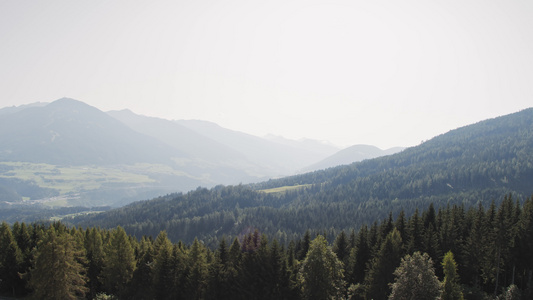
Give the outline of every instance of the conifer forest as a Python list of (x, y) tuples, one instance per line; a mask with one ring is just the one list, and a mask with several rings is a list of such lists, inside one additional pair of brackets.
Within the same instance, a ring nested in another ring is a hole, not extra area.
[(359, 230), (342, 231), (333, 236), (327, 232), (308, 231), (300, 238), (281, 243), (256, 229), (237, 236), (221, 238), (215, 247), (209, 247), (196, 238), (192, 243), (172, 242), (163, 230), (156, 237), (146, 236), (139, 238), (129, 235), (120, 226), (110, 230), (93, 227), (85, 228), (69, 226), (62, 223), (2, 223), (0, 230), (0, 285), (2, 295), (38, 299), (533, 299), (533, 196), (523, 201), (507, 196), (497, 204), (493, 201), (489, 207), (454, 205), (436, 208), (431, 204), (427, 209), (408, 216), (402, 211), (395, 217), (391, 214), (381, 221), (363, 225)]

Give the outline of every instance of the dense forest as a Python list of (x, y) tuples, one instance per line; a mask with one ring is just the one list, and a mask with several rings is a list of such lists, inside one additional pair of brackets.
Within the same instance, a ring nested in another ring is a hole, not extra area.
[(416, 211), (408, 217), (401, 211), (395, 219), (391, 214), (380, 222), (365, 223), (359, 230), (343, 231), (331, 237), (327, 231), (306, 231), (302, 238), (289, 241), (285, 244), (254, 228), (233, 238), (222, 238), (215, 247), (208, 247), (199, 239), (194, 239), (191, 243), (171, 242), (165, 231), (160, 232), (155, 239), (148, 235), (138, 239), (126, 233), (122, 227), (111, 229), (69, 227), (61, 223), (42, 224), (4, 223), (0, 226), (0, 288), (3, 295), (30, 296), (36, 299), (254, 299), (394, 299), (407, 299), (406, 292), (416, 299), (432, 299), (440, 295), (445, 299), (530, 299), (533, 295), (533, 196), (523, 202), (506, 195), (497, 206), (493, 201), (489, 207), (453, 205), (437, 209), (431, 204), (426, 210)]
[[(164, 229), (173, 242), (180, 240), (190, 244), (197, 237), (210, 246), (215, 245), (223, 235), (236, 236), (253, 227), (285, 244), (301, 237), (306, 230), (328, 232), (331, 237), (342, 231), (357, 230), (363, 225), (385, 218), (390, 211), (396, 218), (401, 211), (410, 216), (417, 209), (426, 209), (431, 202), (437, 209), (451, 205), (476, 206), (481, 203), (487, 209), (493, 199), (498, 204), (505, 195), (511, 194), (515, 197), (524, 199), (533, 193), (533, 109), (528, 109), (517, 113), (481, 122), (445, 133), (417, 146), (393, 155), (328, 169), (249, 185), (220, 186), (210, 189), (201, 188), (182, 194), (171, 194), (148, 201), (137, 202), (122, 208), (99, 214), (64, 220), (76, 226), (113, 228), (119, 225), (138, 238), (144, 235), (156, 235)], [(275, 193), (272, 188), (282, 188)]]

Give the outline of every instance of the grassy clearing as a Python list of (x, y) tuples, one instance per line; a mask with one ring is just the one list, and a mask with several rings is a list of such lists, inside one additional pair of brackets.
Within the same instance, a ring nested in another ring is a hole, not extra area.
[(275, 188), (269, 189), (259, 190), (260, 192), (271, 193), (282, 193), (288, 191), (301, 189), (306, 188), (311, 186), (311, 184), (303, 184), (305, 185), (286, 186)]
[(51, 217), (50, 220), (53, 221), (60, 221), (65, 218), (70, 217), (74, 217), (83, 215), (96, 214), (104, 212), (105, 211), (85, 211), (83, 212), (82, 212), (71, 214), (64, 215)]
[(161, 170), (164, 174), (172, 171), (170, 167), (156, 165), (142, 164), (130, 166), (97, 167), (93, 166), (71, 166), (65, 167), (39, 163), (15, 162), (0, 162), (0, 165), (5, 165), (12, 168), (7, 172), (0, 173), (0, 177), (9, 178), (16, 178), (35, 182), (38, 186), (55, 189), (59, 191), (61, 195), (83, 191), (92, 190), (101, 188), (105, 184), (147, 184), (155, 182), (149, 176), (150, 173), (156, 173)]

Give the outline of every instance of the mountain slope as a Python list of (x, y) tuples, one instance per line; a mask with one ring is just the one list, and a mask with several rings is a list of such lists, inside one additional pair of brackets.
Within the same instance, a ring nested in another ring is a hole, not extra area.
[[(299, 159), (311, 152), (271, 142), (264, 139), (224, 129), (211, 123), (203, 122), (215, 128), (215, 139), (172, 121), (136, 115), (129, 111), (122, 111), (106, 113), (77, 100), (63, 98), (50, 103), (41, 103), (0, 109), (0, 202), (28, 204), (33, 202), (62, 206), (76, 205), (93, 206), (111, 205), (116, 206), (136, 200), (145, 199), (171, 192), (190, 190), (199, 186), (211, 187), (220, 184), (248, 183), (283, 174), (291, 174), (295, 169), (288, 164), (291, 155)], [(281, 164), (275, 161), (281, 152), (285, 160)], [(220, 135), (230, 135), (230, 139)]]
[[(447, 193), (451, 191), (470, 190), (489, 187), (494, 188), (523, 190), (527, 196), (533, 189), (527, 180), (531, 178), (533, 162), (533, 109), (530, 108), (513, 114), (484, 121), (457, 129), (438, 136), (416, 147), (408, 148), (397, 154), (367, 161), (340, 168), (289, 177), (260, 184), (264, 188), (269, 188), (297, 184), (308, 184), (328, 181), (333, 186), (351, 184), (353, 189), (362, 188), (366, 184), (375, 185), (372, 189), (382, 197), (390, 190), (396, 193), (424, 193), (433, 195), (439, 192)], [(379, 187), (373, 183), (386, 184), (388, 188)]]
[(247, 182), (256, 181), (260, 178), (266, 178), (271, 174), (267, 172), (256, 163), (247, 159), (245, 155), (237, 150), (218, 142), (184, 126), (176, 122), (158, 118), (142, 116), (127, 110), (107, 112), (109, 115), (125, 124), (129, 127), (140, 133), (150, 136), (167, 145), (182, 152), (187, 154), (187, 157), (175, 161), (180, 167), (197, 176), (208, 176), (211, 183), (224, 184), (230, 184), (240, 182)]
[(250, 160), (255, 162), (274, 176), (293, 174), (302, 168), (318, 161), (335, 152), (335, 148), (331, 146), (331, 152), (317, 151), (310, 148), (299, 147), (288, 143), (273, 142), (265, 139), (244, 133), (223, 128), (216, 124), (210, 122), (194, 120), (179, 120), (178, 123), (191, 129), (207, 137), (242, 153)]
[(129, 127), (143, 134), (154, 137), (167, 144), (186, 153), (192, 157), (196, 157), (210, 161), (230, 159), (242, 159), (243, 155), (237, 151), (204, 136), (199, 134), (192, 130), (175, 122), (163, 119), (138, 115), (128, 110), (123, 110), (119, 111), (114, 111), (106, 112), (111, 116), (127, 125)]
[[(111, 205), (115, 206), (172, 192), (192, 189), (198, 186), (213, 186), (220, 183), (228, 184), (258, 180), (258, 168), (249, 172), (246, 168), (253, 164), (246, 161), (240, 154), (173, 122), (152, 118), (142, 118), (137, 131), (111, 116), (78, 100), (63, 98), (47, 104), (38, 104), (6, 109), (0, 115), (0, 201), (30, 203), (22, 200), (43, 200), (38, 203), (54, 203), (46, 205), (79, 205), (90, 206)], [(142, 133), (142, 126), (152, 131)], [(50, 199), (59, 196), (58, 200)]]
[(41, 102), (37, 102), (35, 103), (28, 104), (26, 105), (14, 106), (2, 108), (0, 110), (0, 115), (10, 114), (23, 110), (27, 108), (34, 107), (40, 107), (48, 105), (50, 103)]
[(172, 157), (181, 157), (185, 155), (153, 138), (136, 132), (97, 109), (81, 102), (70, 99), (64, 98), (41, 107), (30, 107), (17, 112), (0, 116), (0, 161), (22, 161), (60, 165), (84, 165), (91, 164), (104, 165), (145, 162), (158, 163), (170, 163)]
[(498, 201), (508, 194), (512, 194), (519, 199), (533, 195), (533, 109), (528, 109), (517, 113), (481, 122), (454, 130), (396, 154), (320, 171), (273, 180), (249, 186), (235, 186), (200, 189), (184, 194), (176, 194), (152, 200), (135, 203), (123, 208), (105, 213), (71, 220), (75, 224), (114, 227), (120, 224), (134, 235), (155, 234), (164, 229), (173, 240), (191, 241), (195, 236), (210, 243), (223, 235), (235, 236), (251, 227), (277, 238), (282, 241), (301, 235), (306, 230), (347, 230), (385, 218), (391, 211), (395, 216), (402, 210), (408, 215), (433, 203), (436, 208), (456, 204), (474, 205), (479, 204), (487, 206), (494, 200)]
[(324, 169), (341, 165), (345, 165), (364, 160), (392, 154), (402, 151), (405, 148), (398, 147), (385, 150), (382, 150), (377, 147), (369, 145), (354, 145), (347, 148), (343, 149), (319, 162), (312, 165), (302, 170), (308, 172), (317, 170)]

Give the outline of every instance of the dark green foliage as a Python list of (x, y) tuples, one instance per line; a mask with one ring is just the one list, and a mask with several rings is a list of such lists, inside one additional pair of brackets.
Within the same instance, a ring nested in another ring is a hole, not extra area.
[(435, 274), (433, 262), (427, 253), (421, 254), (420, 252), (416, 252), (411, 255), (406, 255), (402, 260), (399, 267), (394, 271), (395, 281), (392, 285), (392, 292), (388, 299), (391, 300), (435, 300), (440, 294), (441, 284)]
[(302, 291), (303, 299), (336, 299), (340, 298), (343, 292), (342, 290), (344, 285), (343, 280), (344, 277), (342, 263), (328, 246), (324, 237), (319, 235), (312, 241), (306, 257), (302, 263), (298, 276), (302, 286)]
[[(431, 209), (425, 214), (419, 213), (418, 219), (399, 229), (407, 251), (426, 251), (436, 260), (449, 250), (459, 254), (462, 241), (457, 241), (455, 229), (462, 220), (465, 212), (455, 211), (447, 215), (439, 216), (437, 211), (445, 207), (477, 206), (480, 202), (486, 209), (491, 199), (497, 199), (499, 203), (509, 193), (520, 199), (533, 192), (533, 108), (514, 114), (489, 120), (448, 132), (416, 147), (409, 148), (397, 154), (330, 169), (289, 177), (248, 186), (220, 186), (210, 190), (201, 188), (184, 194), (174, 194), (148, 201), (140, 202), (103, 214), (70, 220), (83, 226), (100, 226), (111, 229), (121, 224), (128, 233), (140, 238), (144, 235), (156, 236), (161, 230), (166, 230), (171, 241), (175, 242), (179, 240), (190, 243), (196, 238), (203, 240), (207, 246), (216, 247), (221, 236), (235, 237), (240, 235), (248, 228), (258, 228), (261, 232), (277, 239), (283, 244), (300, 239), (306, 230), (315, 233), (328, 232), (327, 242), (333, 242), (333, 237), (342, 231), (358, 230), (363, 224), (372, 224), (375, 220), (391, 219), (403, 211), (405, 215), (412, 215), (416, 209), (424, 210), (433, 202)], [(263, 193), (261, 189), (296, 185), (307, 185), (302, 188), (282, 193)], [(376, 237), (379, 242), (391, 229), (391, 223), (387, 222)], [(421, 235), (415, 234), (419, 227), (430, 227), (434, 229), (424, 229)], [(449, 226), (444, 230), (437, 230), (440, 222)], [(302, 259), (302, 252), (297, 252), (297, 258)], [(462, 255), (456, 258), (462, 263)], [(437, 247), (446, 249), (439, 252)]]
[(349, 257), (350, 251), (348, 242), (349, 242), (347, 237), (344, 231), (341, 231), (341, 232), (336, 238), (332, 249), (337, 256), (338, 259), (346, 265)]
[(196, 238), (188, 252), (187, 261), (187, 265), (185, 283), (184, 289), (185, 299), (203, 299), (207, 284), (208, 276), (207, 250)]
[(125, 232), (121, 227), (118, 227), (111, 232), (109, 239), (104, 247), (104, 262), (101, 275), (101, 279), (107, 291), (116, 295), (122, 295), (125, 291), (132, 277), (136, 265), (133, 248)]
[(10, 292), (13, 296), (17, 296), (17, 291), (21, 292), (23, 286), (22, 281), (18, 275), (18, 273), (23, 271), (23, 255), (13, 236), (11, 228), (9, 227), (7, 223), (3, 222), (0, 226), (0, 291), (5, 292)]
[(155, 256), (152, 270), (153, 274), (153, 284), (147, 288), (152, 288), (157, 299), (175, 299), (174, 286), (178, 277), (177, 270), (174, 269), (173, 245), (167, 237), (165, 232), (163, 230), (155, 240), (154, 247)]
[(390, 285), (394, 279), (393, 271), (399, 266), (403, 254), (402, 247), (402, 240), (398, 231), (395, 229), (388, 234), (382, 243), (380, 249), (371, 262), (367, 275), (365, 279), (367, 287), (366, 299), (385, 299), (390, 293)]
[(153, 282), (153, 271), (154, 253), (153, 240), (143, 237), (136, 250), (137, 264), (131, 281), (125, 298), (135, 300), (153, 299), (153, 285), (149, 284)]
[[(392, 293), (389, 285), (394, 279), (394, 271), (405, 254), (413, 256), (415, 246), (433, 250), (438, 259), (446, 262), (437, 266), (435, 272), (445, 286), (446, 294), (458, 299), (458, 287), (463, 289), (464, 299), (482, 299), (493, 296), (530, 299), (533, 269), (531, 254), (533, 250), (533, 197), (522, 202), (506, 195), (499, 205), (493, 204), (487, 209), (481, 204), (471, 207), (452, 205), (434, 210), (430, 207), (408, 217), (401, 214), (394, 220), (388, 217), (351, 233), (349, 237), (341, 231), (326, 230), (331, 241), (311, 230), (303, 234), (303, 238), (290, 239), (286, 245), (276, 238), (251, 229), (239, 237), (221, 239), (216, 247), (209, 248), (199, 238), (188, 244), (182, 242), (172, 243), (163, 230), (155, 239), (145, 236), (139, 241), (119, 227), (111, 230), (95, 228), (82, 229), (68, 228), (61, 223), (27, 225), (23, 223), (14, 224), (11, 229), (6, 223), (0, 227), (2, 241), (0, 252), (3, 284), (19, 279), (16, 295), (32, 293), (36, 298), (48, 297), (52, 292), (47, 286), (54, 286), (68, 297), (73, 294), (78, 297), (85, 293), (87, 298), (103, 293), (125, 299), (293, 299), (334, 296), (354, 299), (386, 299)], [(68, 260), (76, 267), (69, 271), (73, 279), (68, 282), (51, 280), (61, 275), (45, 276), (43, 270), (51, 269), (50, 262)], [(67, 256), (43, 260), (43, 257), (52, 257), (53, 249), (66, 249)], [(23, 269), (25, 259), (35, 262), (30, 272)], [(2, 286), (4, 295), (13, 295), (11, 284)], [(314, 286), (320, 286), (327, 296), (313, 290)], [(341, 261), (336, 253), (344, 253), (346, 262)], [(319, 278), (310, 279), (309, 274), (320, 274)], [(453, 260), (447, 253), (455, 250)], [(424, 254), (424, 261), (429, 261), (430, 255)], [(26, 273), (24, 277), (18, 277), (18, 273)]]
[(103, 268), (104, 260), (104, 253), (103, 242), (100, 230), (95, 228), (91, 228), (86, 231), (85, 243), (86, 255), (88, 263), (87, 268), (88, 285), (89, 289), (89, 295), (94, 298), (98, 293), (102, 291), (102, 283), (98, 277), (101, 273)]
[(85, 268), (83, 266), (85, 250), (74, 238), (64, 227), (58, 227), (58, 229), (51, 227), (46, 232), (41, 240), (36, 247), (35, 254), (34, 264), (30, 272), (30, 276), (29, 285), (33, 291), (32, 296), (35, 299), (77, 299), (83, 297), (87, 291), (86, 284)]
[(368, 229), (366, 225), (361, 228), (358, 234), (356, 239), (354, 248), (351, 249), (350, 253), (349, 262), (347, 268), (347, 281), (352, 284), (363, 283), (365, 275), (366, 267), (371, 258), (371, 250), (368, 241)]
[(450, 250), (444, 257), (442, 264), (444, 272), (444, 279), (442, 292), (441, 297), (442, 300), (463, 300), (463, 296), (462, 289), (459, 283), (459, 278), (457, 272), (457, 266), (453, 254)]

